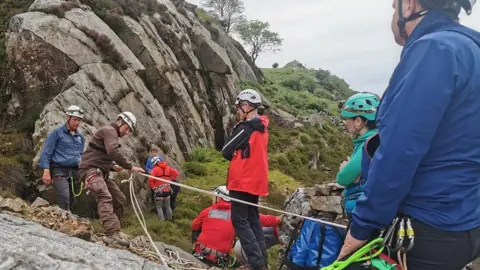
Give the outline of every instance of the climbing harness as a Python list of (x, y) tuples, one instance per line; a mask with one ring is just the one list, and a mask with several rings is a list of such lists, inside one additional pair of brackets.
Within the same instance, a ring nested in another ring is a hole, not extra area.
[[(323, 224), (345, 229), (348, 226), (340, 224), (310, 217), (288, 212), (281, 210), (249, 202), (230, 197), (222, 194), (218, 194), (211, 191), (204, 190), (199, 188), (193, 187), (158, 177), (156, 177), (143, 173), (137, 173), (137, 174), (157, 180), (161, 181), (177, 186), (205, 194), (218, 197), (232, 201), (264, 209), (280, 213), (285, 215), (297, 217), (303, 219), (309, 220)], [(129, 180), (123, 180), (122, 183), (127, 181)]]
[[(234, 265), (236, 263), (236, 259), (235, 258), (230, 256), (230, 254), (220, 252), (211, 248), (209, 248), (205, 246), (199, 242), (195, 242), (195, 251), (193, 255), (200, 260), (205, 261), (205, 260), (217, 266), (219, 266), (223, 268), (228, 267), (230, 267), (230, 265)], [(233, 264), (230, 262), (233, 261)]]
[(383, 245), (384, 239), (382, 238), (377, 238), (367, 244), (354, 253), (349, 257), (345, 260), (340, 261), (336, 261), (329, 266), (321, 268), (321, 270), (331, 270), (344, 269), (353, 263), (365, 262), (373, 259), (379, 256), (383, 251), (385, 246)]

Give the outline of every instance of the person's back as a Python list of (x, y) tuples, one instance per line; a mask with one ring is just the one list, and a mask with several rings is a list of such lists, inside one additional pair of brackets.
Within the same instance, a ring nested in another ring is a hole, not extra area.
[(221, 200), (220, 201), (203, 210), (192, 223), (192, 231), (201, 231), (201, 232), (197, 240), (206, 247), (226, 254), (230, 253), (233, 246), (233, 242), (235, 237), (235, 232), (231, 220), (231, 203)]
[[(374, 235), (376, 231), (387, 228), (397, 216), (408, 225), (409, 221), (415, 233), (415, 244), (405, 257), (408, 262), (409, 269), (460, 269), (480, 255), (480, 127), (477, 122), (480, 115), (480, 33), (460, 25), (436, 6), (439, 2), (425, 0), (419, 1), (409, 9), (402, 5), (406, 1), (396, 0), (394, 4), (395, 13), (393, 17), (392, 28), (396, 42), (403, 46), (401, 59), (392, 76), (377, 113), (377, 123), (379, 132), (380, 144), (369, 165), (367, 185), (352, 214), (352, 223), (339, 259), (349, 254)], [(465, 0), (456, 0), (467, 12), (471, 12), (472, 2)]]
[(114, 125), (108, 125), (99, 129), (91, 138), (88, 144), (88, 147), (83, 154), (82, 161), (80, 162), (79, 169), (85, 173), (88, 169), (100, 169), (106, 175), (111, 169), (114, 161), (120, 166), (127, 169), (131, 169), (132, 167), (131, 163), (126, 160), (119, 150), (120, 149), (118, 131)]
[[(414, 47), (417, 43), (429, 42), (438, 44), (451, 55), (451, 59), (439, 59), (431, 64), (441, 64), (445, 60), (450, 65), (455, 79), (451, 88), (440, 89), (436, 96), (424, 96), (425, 102), (431, 99), (439, 104), (429, 103), (430, 106), (437, 106), (439, 113), (443, 111), (442, 115), (432, 115), (432, 117), (442, 117), (437, 126), (425, 122), (425, 129), (431, 129), (430, 133), (434, 133), (428, 147), (422, 144), (422, 137), (418, 142), (410, 144), (410, 149), (413, 153), (426, 152), (415, 173), (411, 189), (400, 208), (401, 212), (413, 213), (415, 217), (432, 226), (449, 230), (459, 231), (466, 230), (480, 226), (480, 170), (480, 126), (478, 122), (480, 115), (480, 33), (452, 22), (440, 28), (434, 32), (423, 36), (408, 46)], [(389, 93), (385, 94), (385, 104), (391, 103), (395, 92)], [(389, 121), (380, 117), (378, 121)], [(437, 80), (437, 78), (424, 78), (426, 79)]]

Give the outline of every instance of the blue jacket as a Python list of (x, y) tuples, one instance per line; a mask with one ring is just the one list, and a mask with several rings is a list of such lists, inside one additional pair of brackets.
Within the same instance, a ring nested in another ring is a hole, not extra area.
[(82, 134), (77, 131), (74, 135), (70, 134), (66, 126), (67, 125), (62, 125), (49, 134), (43, 146), (40, 156), (39, 166), (43, 169), (47, 169), (52, 167), (77, 167), (79, 164), (83, 154), (85, 140)]
[(431, 10), (427, 13), (406, 42), (401, 55), (401, 59), (392, 76), (377, 113), (377, 122), (381, 143), (371, 162), (367, 183), (363, 194), (359, 199), (352, 214), (351, 235), (357, 239), (364, 240), (372, 236), (373, 231), (388, 227), (394, 217), (399, 213), (408, 215), (430, 226), (447, 231), (467, 231), (480, 226), (480, 50), (480, 33), (456, 23), (440, 11)]

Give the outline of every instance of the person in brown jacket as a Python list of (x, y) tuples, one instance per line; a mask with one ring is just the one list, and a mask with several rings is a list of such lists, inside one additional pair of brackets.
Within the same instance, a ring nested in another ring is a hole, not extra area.
[(115, 123), (101, 128), (93, 135), (83, 155), (79, 168), (80, 177), (85, 184), (85, 188), (92, 192), (95, 196), (98, 207), (98, 212), (104, 227), (105, 236), (104, 241), (108, 244), (117, 244), (128, 247), (130, 243), (121, 239), (120, 234), (120, 220), (123, 215), (123, 209), (126, 202), (126, 198), (114, 181), (109, 178), (109, 171), (121, 172), (124, 169), (129, 171), (129, 173), (144, 172), (143, 168), (135, 167), (121, 154), (120, 149), (119, 138), (127, 135), (135, 129), (136, 123), (136, 117), (130, 112), (122, 112), (118, 117)]

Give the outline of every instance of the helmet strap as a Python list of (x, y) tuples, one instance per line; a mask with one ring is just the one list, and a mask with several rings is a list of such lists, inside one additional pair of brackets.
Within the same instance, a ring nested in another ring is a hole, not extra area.
[(72, 116), (67, 116), (67, 120), (66, 125), (67, 125), (67, 129), (69, 132), (73, 132), (73, 130), (71, 128), (70, 122), (72, 118)]
[(403, 13), (402, 9), (403, 5), (403, 0), (397, 0), (398, 4), (398, 14), (399, 18), (397, 22), (399, 29), (401, 37), (405, 39), (405, 40), (408, 39), (408, 35), (405, 28), (407, 22), (414, 20), (425, 15), (430, 10), (422, 10), (413, 14), (407, 18), (403, 17)]
[(248, 111), (245, 111), (242, 107), (242, 105), (240, 105), (238, 106), (244, 115), (243, 119), (241, 120), (246, 121), (247, 119), (248, 114), (256, 110), (257, 108), (257, 106), (249, 102), (248, 101), (248, 105), (253, 108), (252, 109)]

